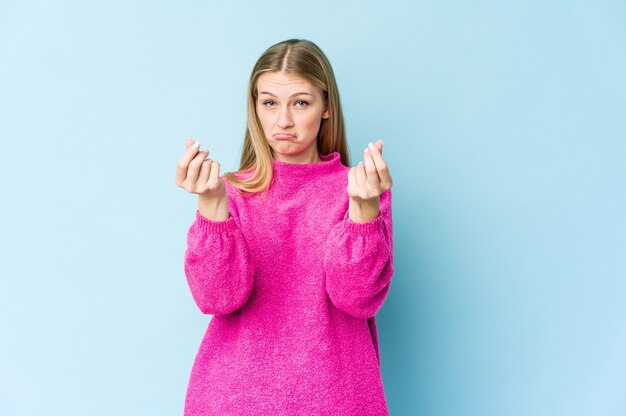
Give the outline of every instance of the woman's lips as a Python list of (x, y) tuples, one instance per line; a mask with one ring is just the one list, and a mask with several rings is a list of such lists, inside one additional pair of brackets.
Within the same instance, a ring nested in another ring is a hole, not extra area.
[(280, 133), (278, 134), (274, 134), (274, 138), (278, 139), (279, 140), (290, 140), (295, 138), (295, 136), (291, 134), (284, 134)]

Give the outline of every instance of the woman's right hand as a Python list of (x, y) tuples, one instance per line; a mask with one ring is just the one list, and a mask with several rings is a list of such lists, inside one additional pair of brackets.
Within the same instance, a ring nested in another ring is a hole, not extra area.
[(176, 173), (176, 185), (192, 193), (198, 194), (198, 210), (202, 216), (210, 220), (217, 221), (222, 221), (227, 220), (230, 216), (227, 193), (224, 181), (219, 175), (219, 163), (208, 158), (208, 151), (199, 151), (200, 144), (189, 138), (186, 142), (187, 151), (178, 162)]
[(200, 144), (191, 139), (187, 139), (186, 144), (187, 149), (183, 156), (178, 161), (176, 172), (176, 185), (192, 193), (198, 194), (199, 198), (205, 201), (226, 201), (227, 197), (225, 185), (222, 178), (219, 175), (220, 163), (207, 158), (209, 151), (199, 151)]

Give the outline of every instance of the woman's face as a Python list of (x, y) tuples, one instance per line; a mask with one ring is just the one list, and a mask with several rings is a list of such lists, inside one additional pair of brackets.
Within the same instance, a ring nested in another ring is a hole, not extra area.
[(321, 91), (309, 81), (303, 78), (282, 71), (278, 72), (266, 72), (260, 75), (256, 84), (257, 92), (256, 111), (269, 144), (274, 152), (274, 159), (291, 163), (310, 163), (319, 161), (317, 150), (317, 138), (320, 127), (321, 120), (329, 118), (329, 113), (325, 108)]

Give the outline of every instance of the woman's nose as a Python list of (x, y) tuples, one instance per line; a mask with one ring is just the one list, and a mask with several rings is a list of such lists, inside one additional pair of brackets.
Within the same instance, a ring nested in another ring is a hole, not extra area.
[(289, 108), (285, 108), (281, 110), (281, 111), (278, 123), (279, 128), (283, 129), (286, 128), (293, 126), (293, 119), (290, 112)]

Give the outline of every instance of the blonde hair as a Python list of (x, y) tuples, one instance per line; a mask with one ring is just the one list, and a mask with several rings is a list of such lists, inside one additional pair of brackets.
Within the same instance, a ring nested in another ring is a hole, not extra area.
[[(321, 90), (326, 108), (329, 112), (329, 118), (321, 120), (317, 143), (318, 153), (327, 154), (336, 151), (340, 153), (342, 165), (350, 166), (349, 151), (347, 146), (343, 116), (338, 89), (332, 68), (326, 56), (318, 46), (309, 40), (301, 39), (290, 39), (278, 43), (268, 48), (258, 59), (250, 75), (247, 97), (247, 124), (240, 163), (239, 172), (227, 172), (223, 176), (243, 192), (252, 194), (265, 191), (270, 186), (273, 175), (273, 158), (270, 146), (265, 135), (256, 112), (257, 89), (256, 84), (261, 73), (283, 71), (306, 79)], [(244, 179), (241, 173), (246, 174)]]

